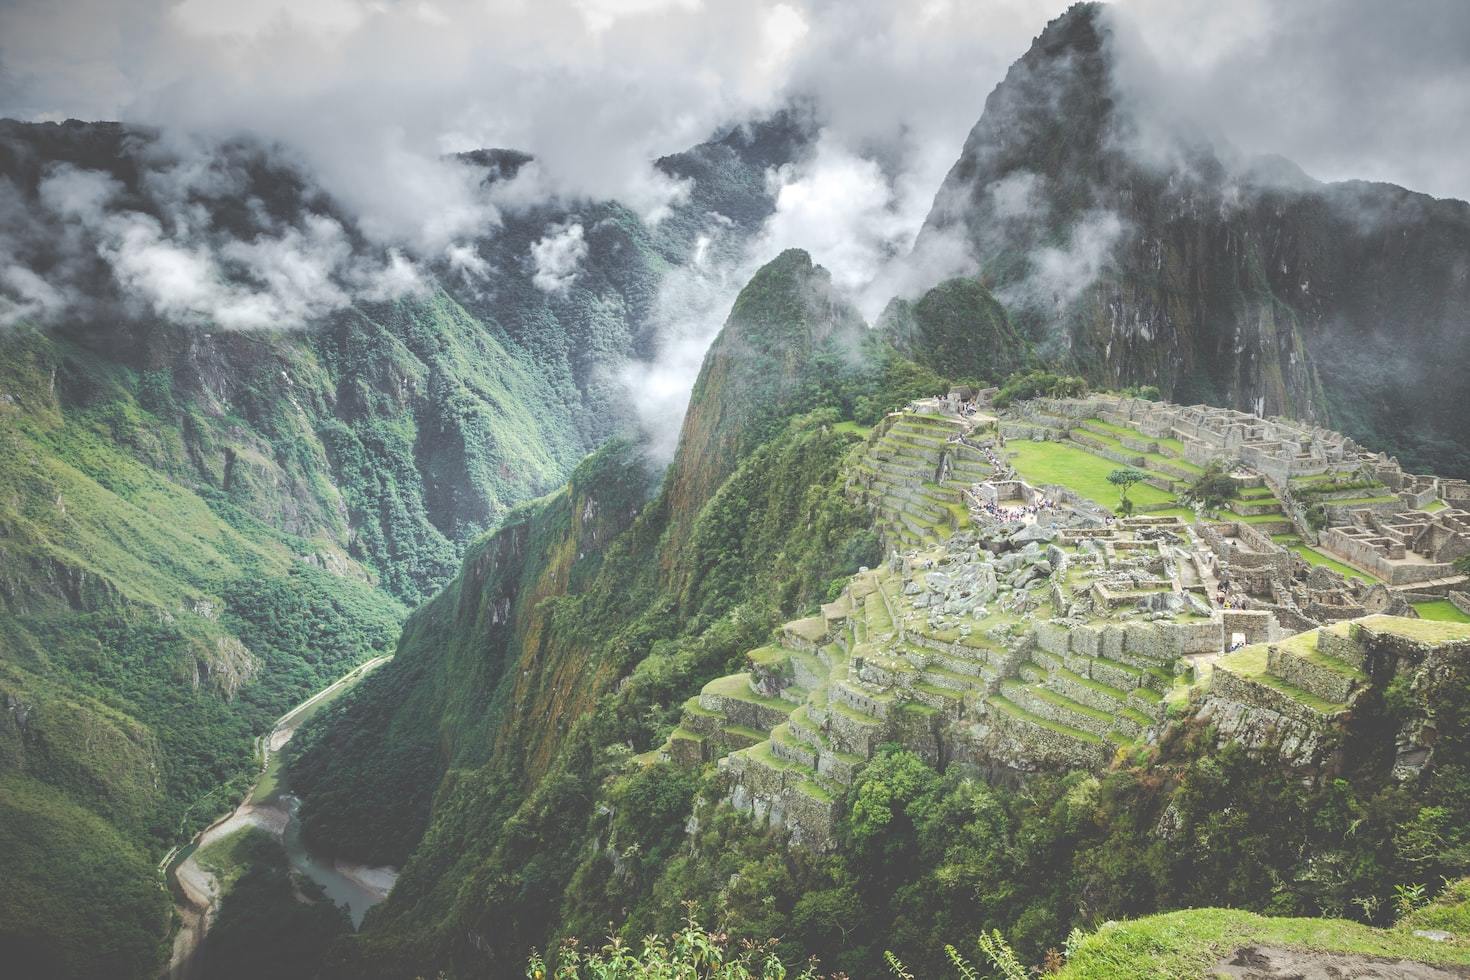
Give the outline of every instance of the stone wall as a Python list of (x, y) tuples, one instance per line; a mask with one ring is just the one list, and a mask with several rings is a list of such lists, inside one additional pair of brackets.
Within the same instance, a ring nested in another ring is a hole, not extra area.
[(1355, 527), (1333, 527), (1324, 531), (1320, 538), (1320, 548), (1371, 573), (1394, 587), (1448, 577), (1454, 574), (1453, 566), (1446, 562), (1406, 563), (1402, 560), (1407, 552), (1404, 545), (1395, 539)]

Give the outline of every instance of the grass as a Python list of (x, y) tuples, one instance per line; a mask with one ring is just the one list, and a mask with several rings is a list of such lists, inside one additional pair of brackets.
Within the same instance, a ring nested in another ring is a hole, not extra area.
[(740, 673), (718, 678), (705, 685), (703, 693), (722, 696), (737, 700), (752, 702), (789, 711), (791, 703), (778, 698), (761, 695), (752, 690), (749, 683), (750, 677), (749, 673)]
[(1346, 577), (1369, 582), (1376, 582), (1380, 581), (1377, 577), (1329, 557), (1305, 544), (1292, 546), (1292, 550), (1310, 564), (1316, 566), (1323, 566), (1338, 572)]
[(1447, 600), (1435, 600), (1412, 604), (1422, 619), (1433, 621), (1461, 623), (1470, 623), (1470, 615), (1462, 611), (1451, 602)]
[(1082, 741), (1094, 744), (1101, 744), (1103, 740), (1098, 736), (1090, 732), (1055, 722), (1028, 711), (1002, 695), (992, 695), (986, 702), (999, 710), (1039, 727)]
[(1329, 701), (1286, 682), (1267, 672), (1267, 644), (1254, 644), (1226, 656), (1217, 663), (1217, 667), (1226, 669), (1242, 677), (1256, 681), (1323, 714), (1333, 714), (1342, 709), (1343, 705)]
[(1155, 453), (1143, 453), (1145, 457), (1151, 460), (1163, 461), (1193, 473), (1203, 473), (1203, 468), (1183, 458), (1184, 446), (1180, 440), (1166, 437), (1153, 437), (1132, 429), (1094, 418), (1086, 420), (1089, 425), (1099, 427), (1118, 437), (1124, 436), (1152, 443), (1170, 450), (1174, 455)]
[(195, 853), (194, 858), (201, 866), (214, 875), (220, 884), (221, 890), (227, 892), (231, 885), (251, 866), (253, 850), (260, 846), (262, 841), (274, 844), (274, 839), (268, 832), (257, 827), (248, 826), (212, 843)]
[(1245, 911), (1207, 908), (1173, 912), (1106, 926), (1083, 939), (1058, 977), (1062, 980), (1097, 980), (1109, 978), (1202, 978), (1215, 975), (1216, 966), (1244, 945), (1263, 945), (1450, 964), (1470, 964), (1470, 946), (1462, 940), (1439, 943), (1413, 935), (1410, 928), (1377, 929), (1347, 920), (1316, 918), (1272, 918)]
[(1399, 498), (1395, 496), (1381, 496), (1362, 497), (1343, 499), (1329, 499), (1321, 502), (1326, 506), (1362, 506), (1397, 502)]
[[(1010, 461), (1022, 478), (1034, 486), (1053, 484), (1064, 486), (1097, 503), (1115, 508), (1119, 489), (1106, 481), (1108, 474), (1124, 466), (1076, 447), (1054, 442), (1010, 440), (1006, 448)], [(1147, 513), (1175, 507), (1176, 501), (1170, 494), (1140, 482), (1131, 489), (1129, 495), (1138, 513)]]
[(865, 438), (871, 433), (873, 427), (863, 425), (855, 421), (847, 420), (834, 425), (833, 430), (837, 432), (851, 433), (860, 437)]
[(1067, 697), (1044, 687), (1033, 687), (1030, 692), (1037, 697), (1061, 709), (1091, 718), (1097, 721), (1112, 721), (1113, 714), (1097, 709)]
[(1289, 523), (1289, 519), (1279, 509), (1273, 513), (1249, 515), (1241, 515), (1229, 510), (1221, 511), (1219, 520), (1245, 524), (1266, 524)]
[(1460, 623), (1379, 615), (1374, 615), (1358, 621), (1365, 627), (1380, 633), (1389, 633), (1428, 644), (1437, 644), (1470, 640), (1470, 627)]
[(812, 780), (806, 779), (796, 784), (796, 790), (821, 802), (828, 803), (834, 802), (835, 797), (829, 790)]
[(1436, 499), (1431, 501), (1419, 510), (1429, 513), (1435, 513), (1446, 508), (1448, 505), (1441, 499)]
[(748, 652), (747, 657), (752, 664), (758, 666), (768, 666), (779, 665), (787, 661), (787, 651), (783, 648), (771, 644)]

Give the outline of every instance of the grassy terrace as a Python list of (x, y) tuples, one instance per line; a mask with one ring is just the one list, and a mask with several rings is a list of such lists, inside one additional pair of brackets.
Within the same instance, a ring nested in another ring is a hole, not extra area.
[(1279, 523), (1290, 520), (1279, 509), (1273, 513), (1250, 515), (1241, 515), (1229, 510), (1220, 511), (1220, 520), (1245, 524), (1262, 524)]
[[(1416, 960), (1437, 963), (1470, 964), (1470, 948), (1462, 942), (1437, 942), (1413, 935), (1414, 928), (1446, 928), (1413, 921), (1394, 929), (1378, 929), (1343, 919), (1268, 917), (1245, 911), (1208, 908), (1172, 912), (1117, 924), (1109, 924), (1083, 939), (1059, 975), (1057, 980), (1101, 980), (1105, 978), (1175, 978), (1217, 976), (1217, 968), (1242, 946), (1262, 945)], [(1457, 926), (1466, 914), (1457, 908), (1457, 915), (1439, 914)], [(1439, 913), (1440, 906), (1432, 906), (1427, 912)]]
[(1427, 644), (1436, 644), (1470, 640), (1470, 629), (1466, 625), (1442, 621), (1418, 620), (1376, 614), (1359, 621), (1365, 627), (1377, 633), (1390, 633)]
[(1462, 623), (1470, 623), (1470, 616), (1463, 612), (1448, 600), (1436, 600), (1426, 602), (1414, 603), (1414, 608), (1423, 619), (1432, 621)]
[(1363, 682), (1368, 680), (1367, 676), (1361, 669), (1346, 661), (1322, 652), (1318, 648), (1318, 637), (1316, 631), (1309, 631), (1286, 639), (1276, 644), (1281, 649), (1296, 655), (1314, 665)]
[(1372, 582), (1380, 581), (1377, 577), (1336, 560), (1304, 544), (1296, 544), (1291, 549), (1310, 564), (1315, 566), (1319, 565), (1327, 567), (1349, 578)]
[(747, 672), (720, 677), (708, 683), (703, 689), (704, 693), (723, 696), (736, 700), (748, 701), (788, 711), (793, 707), (791, 703), (775, 697), (769, 697), (756, 693), (750, 686), (750, 676)]
[(1224, 668), (1244, 678), (1258, 682), (1291, 698), (1322, 714), (1332, 714), (1342, 709), (1343, 705), (1328, 701), (1282, 680), (1267, 671), (1268, 650), (1266, 644), (1254, 644), (1226, 656), (1217, 662), (1217, 668)]
[[(1115, 507), (1119, 490), (1107, 482), (1107, 475), (1122, 466), (1114, 462), (1064, 443), (1009, 440), (1006, 447), (1011, 463), (1023, 479), (1034, 486), (1053, 484), (1064, 486), (1087, 498), (1105, 506)], [(1177, 501), (1169, 494), (1143, 483), (1132, 488), (1129, 495), (1134, 502), (1137, 513), (1154, 513), (1165, 510), (1177, 509)]]
[(1117, 436), (1125, 436), (1152, 441), (1160, 446), (1165, 447), (1182, 457), (1184, 450), (1184, 445), (1180, 440), (1169, 438), (1158, 438), (1146, 435), (1136, 430), (1094, 418), (1086, 420), (1089, 424), (1105, 430)]
[(1028, 711), (1001, 694), (996, 694), (987, 699), (988, 703), (1003, 712), (1042, 728), (1082, 741), (1095, 744), (1101, 744), (1103, 740), (1093, 733), (1052, 721)]
[[(1203, 468), (1178, 457), (1172, 457), (1153, 452), (1143, 452), (1127, 448), (1116, 436), (1102, 434), (1087, 429), (1080, 430), (1087, 437), (1100, 442), (1119, 452), (1142, 457), (1146, 461), (1144, 465), (1155, 464), (1165, 464), (1194, 473), (1203, 473)], [(1126, 430), (1122, 430), (1122, 434), (1142, 440), (1155, 441), (1144, 435)], [(1088, 420), (1088, 425), (1106, 425), (1095, 420)]]

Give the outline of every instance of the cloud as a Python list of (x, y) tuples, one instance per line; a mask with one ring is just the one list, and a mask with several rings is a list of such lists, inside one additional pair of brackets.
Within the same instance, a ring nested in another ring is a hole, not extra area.
[(1062, 311), (1083, 294), (1102, 274), (1111, 260), (1114, 247), (1124, 235), (1127, 225), (1116, 213), (1106, 210), (1095, 210), (1084, 213), (1070, 228), (1068, 240), (1064, 245), (1039, 247), (1030, 252), (1026, 275), (1021, 279), (1002, 288), (996, 296), (1008, 307), (1028, 307), (1049, 312)]
[(546, 235), (531, 245), (530, 254), (534, 268), (532, 280), (536, 287), (548, 293), (564, 293), (575, 279), (581, 264), (588, 254), (588, 247), (584, 237), (584, 228), (579, 222), (551, 227)]
[[(770, 176), (777, 210), (747, 249), (735, 248), (714, 229), (664, 285), (655, 313), (659, 358), (619, 370), (649, 397), (650, 417), (676, 420), (705, 348), (753, 268), (791, 244), (808, 248), (871, 317), (885, 300), (973, 268), (961, 234), (934, 234), (908, 249), (991, 90), (1066, 0), (620, 0), (270, 0), (244, 5), (226, 0), (12, 0), (0, 8), (0, 113), (29, 119), (120, 118), (162, 126), (175, 163), (150, 176), (159, 208), (108, 229), (106, 254), (75, 253), (38, 283), (13, 270), (31, 270), (24, 212), (10, 220), (0, 187), (0, 317), (44, 315), (89, 260), (138, 290), (143, 303), (191, 317), (225, 311), (239, 323), (314, 315), (344, 300), (425, 289), (425, 267), (441, 264), (469, 288), (490, 290), (495, 273), (474, 242), (496, 232), (505, 216), (554, 201), (573, 212), (581, 200), (615, 198), (653, 222), (690, 191), (649, 162), (791, 102), (809, 106), (822, 134), (811, 156)], [(1147, 119), (1221, 134), (1247, 152), (1281, 151), (1318, 177), (1370, 176), (1441, 194), (1470, 197), (1469, 7), (1451, 0), (1389, 6), (1372, 0), (1235, 0), (1119, 0), (1120, 95), (1152, 110)], [(199, 215), (200, 202), (227, 198), (243, 177), (204, 151), (248, 133), (337, 205), (326, 217), (352, 230), (347, 259), (325, 225), (261, 220), (234, 244)], [(1120, 230), (1101, 212), (1038, 255), (1026, 295), (1055, 296), (1064, 273), (1086, 276)], [(561, 289), (577, 274), (574, 242), (553, 232), (528, 256), (542, 288)], [(486, 188), (482, 169), (446, 154), (491, 145), (535, 153), (536, 162)], [(991, 190), (997, 210), (1028, 222), (1045, 187), (1023, 174)], [(80, 212), (62, 222), (73, 240), (82, 231)], [(176, 281), (183, 269), (202, 278), (191, 292)]]
[(1464, 165), (1470, 146), (1470, 6), (1456, 0), (1421, 0), (1389, 5), (1376, 0), (1240, 0), (1226, 5), (1206, 0), (1124, 0), (1112, 10), (1121, 94), (1150, 122), (1173, 130), (1183, 121), (1234, 144), (1246, 155), (1281, 154), (1320, 180), (1363, 179), (1388, 181), (1438, 196), (1470, 199), (1470, 172)]
[[(104, 173), (67, 166), (53, 166), (37, 186), (34, 206), (26, 209), (31, 223), (0, 228), (0, 321), (55, 319), (99, 298), (87, 277), (97, 264), (118, 290), (126, 308), (181, 323), (232, 329), (298, 328), (357, 301), (381, 301), (423, 291), (426, 283), (413, 262), (394, 248), (379, 255), (354, 249), (346, 229), (332, 216), (306, 210), (284, 225), (262, 212), (254, 200), (256, 232), (242, 235), (219, 228), (210, 209), (195, 196), (206, 191), (229, 196), (241, 191), (236, 171), (226, 163), (209, 169), (187, 159), (178, 166), (147, 172), (139, 182), (146, 195), (142, 200)], [(7, 203), (0, 211), (13, 212), (18, 199), (8, 181)]]

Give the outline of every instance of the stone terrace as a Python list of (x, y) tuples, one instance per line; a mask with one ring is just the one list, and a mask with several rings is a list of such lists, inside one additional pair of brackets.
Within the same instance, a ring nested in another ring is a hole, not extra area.
[[(747, 671), (714, 680), (684, 706), (680, 723), (657, 754), (686, 766), (718, 761), (733, 805), (790, 832), (795, 843), (820, 850), (830, 845), (843, 793), (882, 743), (899, 743), (934, 764), (1018, 772), (1104, 768), (1122, 750), (1157, 739), (1171, 711), (1201, 687), (1223, 729), (1255, 745), (1284, 734), (1296, 758), (1322, 759), (1331, 753), (1331, 731), (1369, 679), (1357, 625), (1329, 622), (1384, 606), (1387, 590), (1303, 564), (1279, 539), (1296, 539), (1274, 492), (1259, 474), (1241, 471), (1230, 520), (1194, 524), (1173, 514), (1116, 519), (1085, 499), (1018, 520), (997, 505), (1034, 505), (1043, 493), (996, 470), (997, 449), (976, 433), (974, 420), (927, 411), (892, 414), (872, 432), (852, 464), (849, 491), (871, 508), (892, 554), (881, 569), (860, 571), (818, 614), (786, 624), (767, 645), (747, 653)], [(1143, 467), (1171, 487), (1214, 458), (1191, 445), (1250, 447), (1276, 453), (1290, 473), (1328, 468), (1299, 479), (1340, 481), (1335, 466), (1363, 472), (1355, 446), (1341, 438), (1230, 413), (1114, 399), (1041, 403), (998, 426), (1014, 436), (1062, 437), (1093, 452)], [(1451, 554), (1470, 516), (1442, 505), (1439, 513), (1372, 517), (1393, 533)], [(1218, 608), (1215, 597), (1226, 577), (1249, 598), (1249, 607)]]

